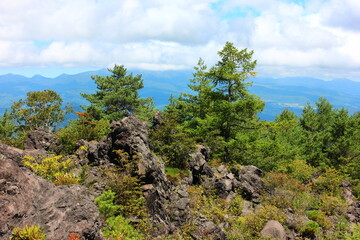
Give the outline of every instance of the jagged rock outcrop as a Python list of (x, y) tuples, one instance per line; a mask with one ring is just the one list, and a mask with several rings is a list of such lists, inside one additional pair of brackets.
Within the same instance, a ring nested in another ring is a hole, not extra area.
[[(154, 238), (182, 231), (183, 227), (190, 223), (192, 224), (191, 236), (195, 239), (201, 239), (205, 237), (213, 239), (227, 239), (223, 229), (228, 228), (229, 224), (224, 222), (218, 225), (208, 219), (200, 213), (194, 214), (190, 208), (189, 185), (201, 185), (206, 189), (213, 190), (228, 203), (234, 199), (237, 193), (241, 193), (248, 201), (244, 202), (244, 214), (253, 211), (253, 204), (259, 202), (259, 198), (262, 191), (266, 191), (265, 185), (261, 179), (263, 172), (254, 166), (245, 166), (230, 171), (223, 165), (216, 168), (209, 165), (210, 151), (208, 147), (198, 145), (192, 154), (189, 164), (190, 175), (176, 183), (169, 181), (165, 173), (165, 168), (163, 160), (151, 152), (148, 142), (148, 124), (132, 116), (111, 124), (111, 130), (107, 137), (99, 142), (82, 140), (77, 143), (79, 148), (76, 152), (78, 171), (82, 165), (92, 164), (92, 167), (87, 170), (88, 178), (85, 182), (85, 185), (91, 186), (91, 192), (82, 186), (76, 185), (58, 187), (49, 182), (34, 175), (28, 170), (21, 168), (21, 161), (24, 155), (44, 154), (50, 149), (55, 140), (51, 140), (50, 135), (43, 140), (38, 133), (29, 135), (27, 150), (21, 150), (0, 144), (0, 157), (5, 163), (0, 162), (0, 178), (5, 179), (0, 181), (0, 211), (4, 211), (5, 218), (1, 218), (0, 236), (9, 236), (15, 219), (22, 226), (29, 224), (39, 224), (48, 234), (48, 239), (65, 239), (70, 232), (81, 233), (85, 239), (101, 239), (99, 231), (101, 224), (97, 208), (93, 201), (94, 197), (100, 195), (107, 183), (102, 177), (103, 169), (114, 167), (118, 163), (116, 150), (121, 150), (129, 154), (131, 160), (140, 159), (137, 166), (138, 176), (143, 183), (142, 188), (150, 218), (157, 231), (153, 232)], [(10, 169), (15, 168), (16, 173), (8, 173), (1, 167), (12, 162), (8, 159), (14, 159)], [(12, 175), (17, 176), (14, 178), (8, 177)], [(158, 124), (162, 124), (160, 118)]]
[(258, 168), (254, 166), (242, 166), (239, 171), (238, 176), (239, 187), (242, 191), (242, 195), (246, 200), (250, 200), (256, 203), (260, 203), (260, 197), (267, 189), (263, 180), (261, 179), (264, 175), (264, 173)]
[(56, 136), (52, 133), (43, 129), (36, 129), (29, 132), (26, 139), (24, 143), (24, 146), (25, 150), (35, 150), (54, 151), (56, 148), (57, 143), (56, 145), (57, 140)]
[(269, 220), (264, 227), (261, 232), (261, 236), (265, 238), (278, 239), (286, 239), (286, 233), (284, 227), (279, 222), (274, 220)]
[(86, 239), (102, 239), (100, 235), (100, 219), (97, 207), (93, 201), (94, 197), (85, 187), (79, 185), (61, 186), (56, 186), (52, 183), (35, 175), (28, 170), (19, 167), (17, 163), (4, 155), (0, 159), (0, 239), (9, 239), (13, 227), (23, 227), (27, 225), (39, 224), (42, 229), (47, 233), (47, 239), (55, 240), (59, 239), (67, 239), (70, 233), (77, 233), (82, 235)]
[(231, 201), (235, 196), (235, 191), (240, 192), (245, 199), (259, 204), (261, 194), (267, 190), (265, 184), (261, 178), (265, 175), (261, 170), (254, 166), (241, 166), (239, 170), (235, 172), (230, 172), (223, 164), (217, 168), (210, 166), (207, 161), (210, 155), (210, 149), (199, 144), (196, 151), (191, 154), (190, 169), (193, 176), (193, 184), (197, 184), (201, 183), (206, 189), (217, 189), (218, 194), (221, 198), (226, 199), (227, 202)]
[[(186, 189), (190, 181), (185, 181), (183, 184), (175, 185), (168, 180), (165, 171), (164, 161), (151, 152), (148, 142), (148, 124), (134, 117), (130, 116), (120, 121), (111, 123), (111, 131), (106, 139), (100, 141), (97, 148), (95, 148), (87, 143), (88, 155), (90, 161), (99, 165), (106, 164), (114, 161), (118, 157), (113, 150), (122, 150), (126, 152), (130, 155), (137, 155), (140, 160), (138, 166), (138, 170), (139, 176), (143, 182), (143, 194), (147, 201), (147, 207), (153, 224), (158, 227), (158, 232), (154, 235), (171, 234), (180, 231), (182, 226), (188, 222), (192, 222), (198, 227), (194, 232), (194, 236), (198, 235), (204, 231), (215, 239), (224, 239), (224, 234), (220, 228), (204, 217), (200, 218), (193, 216), (189, 209), (189, 195)], [(202, 147), (197, 158), (202, 159), (207, 157), (205, 148)], [(200, 171), (201, 166), (195, 167)], [(211, 225), (210, 229), (207, 227)]]
[(20, 149), (3, 144), (0, 143), (0, 159), (4, 158), (11, 159), (19, 164), (20, 164), (22, 160), (25, 155), (24, 151)]
[(342, 195), (345, 200), (348, 204), (347, 213), (347, 218), (352, 222), (359, 223), (360, 221), (360, 202), (359, 200), (355, 200), (354, 201), (355, 197), (352, 192), (351, 184), (349, 181), (345, 180), (343, 180), (342, 183), (342, 189), (343, 187)]
[(152, 126), (153, 129), (157, 130), (159, 129), (162, 124), (163, 126), (164, 118), (161, 112), (157, 111), (154, 115), (153, 117)]

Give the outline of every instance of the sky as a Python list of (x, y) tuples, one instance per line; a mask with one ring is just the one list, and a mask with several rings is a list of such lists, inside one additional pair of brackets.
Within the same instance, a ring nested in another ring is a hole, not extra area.
[(346, 78), (360, 82), (360, 0), (354, 0), (53, 0), (49, 1), (39, 0), (13, 0), (0, 2), (0, 74), (12, 73), (30, 76), (37, 74), (52, 77), (65, 73), (70, 74), (114, 66), (114, 64), (122, 64), (129, 69), (146, 70), (167, 70), (192, 69), (201, 56), (209, 67), (214, 65), (218, 59), (217, 53), (224, 45), (226, 41), (230, 41), (239, 49), (247, 48), (254, 51), (253, 58), (258, 61), (257, 72), (262, 76), (280, 77), (291, 76), (309, 76), (323, 79)]

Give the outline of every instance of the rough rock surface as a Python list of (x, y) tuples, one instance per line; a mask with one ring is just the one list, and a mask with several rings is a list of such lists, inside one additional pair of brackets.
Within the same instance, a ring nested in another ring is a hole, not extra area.
[(238, 183), (239, 181), (239, 188), (241, 189), (243, 197), (248, 200), (250, 200), (256, 203), (260, 203), (260, 197), (263, 192), (267, 190), (265, 184), (261, 178), (265, 175), (264, 174), (260, 169), (254, 166), (242, 166), (239, 172)]
[[(141, 189), (145, 190), (143, 194), (147, 201), (147, 207), (153, 224), (158, 227), (158, 232), (154, 235), (169, 234), (179, 231), (184, 224), (190, 221), (195, 222), (198, 227), (198, 230), (204, 227), (203, 223), (210, 224), (214, 225), (209, 235), (219, 240), (223, 234), (222, 230), (213, 223), (205, 218), (199, 219), (194, 219), (189, 209), (189, 202), (187, 190), (188, 182), (179, 185), (175, 185), (168, 180), (165, 171), (164, 162), (150, 151), (148, 140), (148, 126), (146, 122), (143, 122), (134, 117), (130, 116), (120, 121), (112, 122), (111, 126), (111, 130), (107, 138), (99, 142), (96, 148), (87, 143), (88, 151), (88, 157), (91, 162), (100, 165), (108, 164), (112, 162), (116, 163), (117, 156), (113, 150), (122, 150), (126, 152), (130, 155), (138, 155), (140, 159), (138, 166), (138, 170), (139, 176), (144, 184)], [(200, 152), (199, 159), (206, 157)]]
[(239, 191), (246, 200), (251, 201), (255, 203), (259, 203), (261, 194), (267, 190), (265, 184), (261, 178), (265, 175), (261, 170), (254, 166), (242, 166), (238, 172), (231, 173), (224, 165), (219, 166), (218, 168), (212, 167), (208, 164), (207, 160), (210, 154), (210, 150), (204, 146), (198, 145), (196, 150), (192, 155), (192, 159), (190, 162), (190, 167), (193, 177), (193, 184), (197, 184), (201, 183), (204, 188), (209, 189), (216, 189), (219, 196), (229, 202), (236, 196), (234, 191)]
[(19, 167), (16, 162), (2, 155), (0, 161), (0, 239), (9, 239), (13, 227), (23, 227), (27, 225), (39, 224), (42, 229), (47, 233), (47, 238), (53, 240), (67, 239), (70, 233), (77, 233), (82, 235), (86, 239), (101, 239), (100, 232), (100, 221), (97, 207), (93, 201), (93, 196), (83, 187), (78, 185), (64, 186), (57, 187), (52, 183), (34, 175), (28, 170)]
[(51, 151), (55, 150), (57, 141), (56, 136), (52, 133), (48, 131), (41, 129), (36, 129), (29, 132), (26, 140), (25, 141), (24, 146), (25, 150), (32, 150), (36, 149), (40, 150)]
[(261, 236), (265, 238), (269, 237), (277, 239), (286, 239), (286, 233), (284, 227), (277, 221), (271, 220), (269, 221), (268, 221), (261, 232)]
[(359, 223), (360, 221), (360, 201), (353, 200), (355, 199), (355, 197), (352, 192), (351, 184), (349, 181), (345, 180), (343, 180), (342, 182), (343, 192), (342, 190), (342, 195), (347, 203), (348, 203), (347, 214), (348, 219), (352, 222)]
[(160, 128), (161, 125), (163, 125), (164, 119), (164, 118), (161, 112), (158, 111), (154, 114), (152, 124), (153, 124), (152, 128), (156, 130)]
[(23, 150), (13, 147), (3, 144), (0, 143), (0, 159), (4, 158), (13, 159), (11, 160), (18, 162), (16, 163), (20, 163), (23, 158), (24, 154), (25, 155)]

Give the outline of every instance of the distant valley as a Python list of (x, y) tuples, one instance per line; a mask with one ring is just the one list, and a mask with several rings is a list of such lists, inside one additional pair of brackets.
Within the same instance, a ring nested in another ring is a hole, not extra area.
[[(284, 108), (288, 108), (301, 115), (302, 107), (308, 102), (313, 103), (321, 96), (326, 98), (337, 108), (343, 107), (349, 110), (350, 114), (360, 110), (360, 82), (356, 82), (345, 79), (336, 79), (332, 81), (324, 81), (316, 78), (302, 77), (274, 78), (257, 77), (252, 79), (253, 85), (250, 89), (250, 93), (260, 96), (266, 103), (266, 108), (260, 115), (261, 119), (266, 120), (273, 120)], [(11, 106), (12, 102), (26, 97), (26, 92), (48, 89), (52, 89), (58, 92), (66, 103), (73, 103), (75, 110), (79, 110), (81, 105), (87, 105), (86, 100), (81, 97), (79, 93), (92, 93), (96, 90), (96, 86), (94, 82), (91, 78), (92, 75), (107, 75), (108, 71), (105, 68), (100, 70), (87, 72), (71, 75), (64, 74), (54, 78), (47, 78), (40, 75), (36, 75), (30, 78), (19, 75), (9, 74), (0, 76), (1, 91), (0, 89), (0, 113)], [(146, 97), (153, 97), (157, 107), (162, 108), (168, 104), (168, 100), (171, 94), (176, 96), (180, 93), (189, 91), (187, 85), (192, 77), (192, 71), (128, 71), (136, 74), (141, 73), (144, 80), (144, 89), (141, 90), (141, 96)]]

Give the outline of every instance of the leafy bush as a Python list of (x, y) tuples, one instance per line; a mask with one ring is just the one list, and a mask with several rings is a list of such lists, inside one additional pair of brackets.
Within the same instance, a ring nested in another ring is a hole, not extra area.
[(174, 183), (178, 183), (179, 181), (185, 177), (189, 176), (189, 174), (190, 174), (188, 170), (184, 170), (177, 168), (169, 167), (165, 167), (165, 171), (168, 179), (169, 180)]
[(130, 224), (130, 220), (126, 219), (123, 216), (119, 215), (115, 217), (111, 217), (106, 220), (107, 227), (104, 227), (102, 230), (105, 237), (111, 240), (113, 239), (116, 240), (120, 239), (133, 240), (139, 240), (144, 239), (144, 236), (140, 233), (134, 229), (134, 227)]
[(116, 167), (104, 169), (104, 173), (106, 177), (107, 186), (115, 193), (115, 197), (114, 202), (120, 207), (119, 211), (123, 216), (128, 217), (138, 217), (142, 218), (147, 216), (146, 208), (145, 205), (146, 201), (142, 194), (141, 183), (138, 174), (138, 164), (140, 160), (138, 154), (130, 155), (122, 150), (117, 150), (113, 152), (115, 152), (119, 158), (116, 159), (118, 166)]
[(100, 140), (108, 134), (110, 130), (110, 124), (108, 120), (100, 119), (102, 120), (91, 120), (92, 116), (86, 113), (81, 112), (77, 112), (79, 119), (71, 121), (65, 128), (60, 129), (60, 131), (56, 133), (58, 137), (59, 142), (62, 146), (62, 153), (72, 153), (76, 148), (76, 144), (80, 139), (89, 140), (87, 141), (94, 140)]
[(59, 155), (57, 156), (47, 157), (41, 160), (41, 163), (38, 163), (33, 157), (29, 156), (25, 156), (23, 161), (24, 165), (32, 170), (37, 174), (42, 177), (51, 181), (58, 185), (78, 184), (80, 179), (76, 176), (70, 173), (74, 166), (72, 159), (62, 160), (63, 156)]
[(12, 232), (12, 237), (9, 239), (14, 240), (44, 240), (46, 239), (46, 235), (41, 229), (39, 225), (35, 225), (29, 226), (27, 225), (23, 228), (14, 228)]
[(316, 236), (320, 231), (320, 227), (318, 223), (313, 221), (310, 221), (305, 224), (305, 225), (301, 230), (303, 236), (312, 239), (314, 239)]
[(289, 208), (293, 207), (293, 204), (297, 194), (292, 191), (280, 188), (276, 188), (271, 194), (264, 196), (264, 198), (263, 202), (264, 202), (277, 207), (280, 208)]
[(333, 225), (326, 217), (325, 213), (319, 210), (313, 210), (309, 211), (306, 211), (306, 214), (310, 220), (314, 221), (319, 224), (319, 226), (323, 228), (324, 229), (330, 229)]
[(292, 208), (294, 208), (294, 210), (299, 211), (299, 212), (304, 211), (310, 207), (314, 208), (313, 204), (314, 202), (313, 196), (309, 193), (305, 192), (304, 193), (296, 194), (292, 202)]
[(264, 179), (264, 181), (268, 188), (272, 191), (276, 189), (282, 189), (292, 191), (295, 193), (301, 193), (305, 191), (306, 189), (305, 185), (293, 178), (289, 175), (284, 173), (272, 172), (268, 173), (267, 173)]
[(242, 195), (238, 194), (237, 195), (229, 204), (229, 211), (232, 215), (236, 216), (240, 216), (244, 207), (244, 199), (240, 196)]
[(299, 181), (304, 182), (309, 180), (311, 176), (315, 173), (317, 169), (313, 167), (306, 163), (306, 161), (298, 159), (293, 161), (289, 164), (287, 165), (283, 171), (287, 173), (292, 177)]

